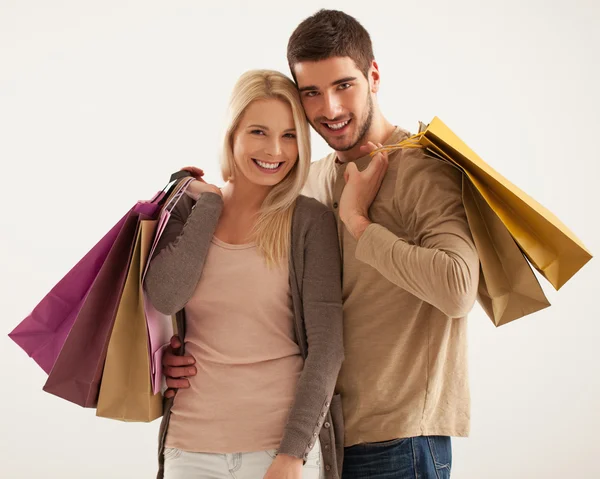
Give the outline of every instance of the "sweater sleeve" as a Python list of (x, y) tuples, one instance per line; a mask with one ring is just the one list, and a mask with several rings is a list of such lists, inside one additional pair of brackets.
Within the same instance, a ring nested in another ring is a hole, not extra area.
[(400, 217), (413, 241), (408, 242), (400, 238), (380, 224), (370, 224), (359, 240), (356, 251), (356, 258), (372, 266), (390, 281), (453, 318), (460, 318), (466, 316), (475, 302), (479, 276), (479, 260), (471, 235), (462, 201), (462, 185), (460, 173), (449, 165), (430, 159), (424, 159), (407, 170), (397, 181), (394, 200)]
[(295, 398), (278, 452), (305, 459), (305, 455), (312, 447), (318, 435), (329, 407), (343, 359), (341, 270), (339, 246), (335, 217), (331, 211), (325, 211), (310, 229), (305, 240), (304, 259), (304, 270), (302, 288), (302, 300), (308, 347), (308, 354), (298, 384)]
[(149, 299), (155, 308), (163, 314), (172, 315), (183, 309), (193, 294), (200, 278), (206, 256), (222, 210), (223, 202), (221, 196), (215, 193), (203, 193), (197, 202), (186, 196), (182, 198), (174, 209), (156, 248), (154, 256), (151, 260), (145, 280), (145, 288)]

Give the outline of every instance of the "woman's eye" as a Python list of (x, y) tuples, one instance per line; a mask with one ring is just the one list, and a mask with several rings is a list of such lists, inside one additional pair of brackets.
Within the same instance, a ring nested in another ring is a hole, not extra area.
[(261, 130), (253, 130), (252, 129), (251, 134), (261, 135), (264, 135), (264, 132)]

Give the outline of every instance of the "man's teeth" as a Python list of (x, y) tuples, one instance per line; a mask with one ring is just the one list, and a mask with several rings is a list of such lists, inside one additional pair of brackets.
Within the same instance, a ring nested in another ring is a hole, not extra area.
[(327, 124), (328, 127), (333, 130), (338, 130), (342, 128), (348, 124), (350, 120), (346, 120), (348, 121), (332, 124)]
[(273, 170), (278, 168), (281, 164), (282, 163), (267, 163), (257, 160), (255, 160), (257, 164), (263, 168)]

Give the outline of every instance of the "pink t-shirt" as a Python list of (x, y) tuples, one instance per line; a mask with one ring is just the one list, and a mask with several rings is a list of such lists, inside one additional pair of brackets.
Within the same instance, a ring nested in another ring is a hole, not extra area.
[(213, 237), (199, 283), (192, 297), (186, 305), (186, 352), (196, 359), (197, 375), (190, 378), (190, 388), (179, 390), (174, 401), (165, 446), (196, 452), (225, 453), (258, 451), (278, 448), (295, 395), (297, 383), (303, 367), (303, 360), (295, 340), (288, 267), (287, 263), (269, 268), (255, 245), (229, 245)]

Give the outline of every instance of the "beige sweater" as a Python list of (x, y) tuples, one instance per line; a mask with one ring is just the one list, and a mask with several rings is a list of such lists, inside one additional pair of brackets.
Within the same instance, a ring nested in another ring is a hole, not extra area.
[[(337, 386), (342, 398), (345, 426), (345, 445), (424, 435), (467, 436), (469, 431), (470, 404), (467, 365), (467, 314), (475, 301), (478, 283), (479, 263), (462, 204), (460, 173), (445, 163), (425, 156), (423, 150), (405, 149), (389, 154), (389, 167), (380, 190), (369, 211), (372, 223), (357, 242), (340, 221), (337, 207), (344, 185), (345, 164), (337, 163), (335, 153), (313, 164), (304, 193), (333, 208), (337, 218), (343, 261), (344, 340), (345, 356)], [(395, 143), (408, 136), (408, 131), (397, 128), (386, 144)], [(366, 168), (371, 159), (367, 156), (355, 161), (359, 170)]]

